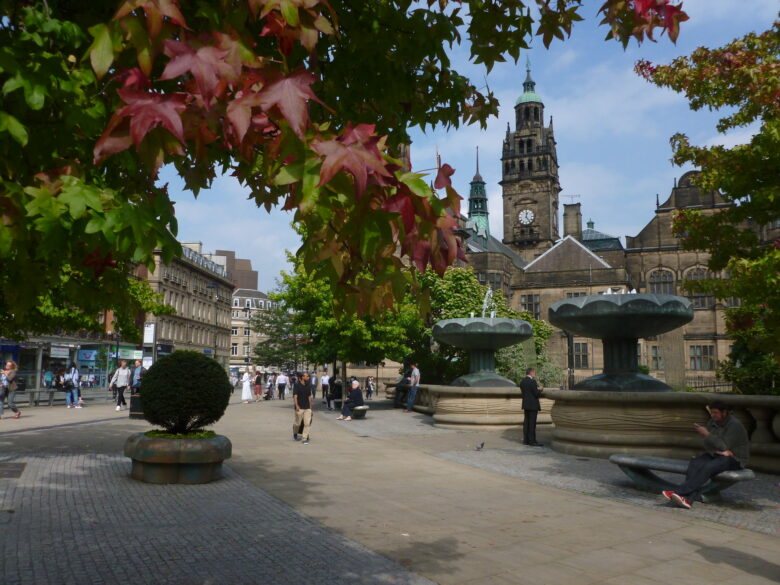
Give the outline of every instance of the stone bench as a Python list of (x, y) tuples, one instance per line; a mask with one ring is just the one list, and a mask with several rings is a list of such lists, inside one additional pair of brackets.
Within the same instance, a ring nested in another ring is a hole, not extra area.
[(351, 411), (351, 415), (352, 419), (365, 419), (369, 408), (369, 407), (364, 405), (362, 406), (358, 406), (354, 407)]
[[(614, 454), (610, 456), (609, 461), (619, 466), (622, 471), (641, 489), (658, 493), (663, 490), (672, 490), (677, 486), (657, 475), (654, 471), (668, 472), (685, 475), (689, 461), (683, 460), (646, 456), (639, 456), (627, 454)], [(750, 480), (755, 478), (754, 472), (749, 469), (740, 469), (720, 473), (709, 481), (702, 489), (702, 498), (705, 502), (717, 499), (721, 491), (741, 481)]]

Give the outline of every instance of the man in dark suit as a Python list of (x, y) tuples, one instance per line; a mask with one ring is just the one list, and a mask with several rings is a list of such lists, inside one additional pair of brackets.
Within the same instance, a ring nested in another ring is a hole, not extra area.
[(539, 399), (542, 392), (536, 381), (536, 372), (535, 368), (528, 368), (526, 371), (526, 377), (521, 381), (520, 386), (522, 397), (522, 408), (524, 411), (523, 434), (523, 444), (533, 446), (544, 446), (536, 441), (536, 426), (537, 416), (540, 409), (540, 404)]

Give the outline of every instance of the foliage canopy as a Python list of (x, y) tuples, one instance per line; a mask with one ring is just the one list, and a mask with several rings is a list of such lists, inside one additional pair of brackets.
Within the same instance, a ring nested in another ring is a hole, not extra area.
[(703, 191), (718, 191), (730, 205), (710, 215), (694, 210), (682, 210), (675, 219), (674, 228), (686, 249), (707, 251), (710, 255), (707, 267), (719, 278), (689, 283), (692, 289), (711, 294), (720, 299), (740, 299), (743, 308), (728, 312), (728, 330), (743, 345), (743, 349), (764, 354), (780, 364), (780, 217), (780, 21), (776, 21), (770, 29), (760, 34), (753, 33), (717, 49), (698, 48), (690, 56), (677, 59), (668, 65), (656, 66), (643, 61), (638, 64), (638, 71), (651, 82), (684, 93), (694, 111), (703, 108), (724, 110), (724, 116), (718, 121), (717, 130), (722, 133), (754, 123), (759, 127), (748, 143), (734, 146), (694, 146), (683, 133), (672, 136), (673, 160), (676, 164), (692, 163), (702, 171), (694, 180)]
[[(166, 262), (180, 252), (173, 201), (156, 176), (161, 165), (174, 165), (194, 195), (223, 173), (234, 175), (260, 207), (294, 209), (296, 222), (306, 227), (307, 236), (298, 254), (309, 272), (327, 279), (344, 308), (375, 312), (402, 297), (413, 278), (402, 260), (409, 259), (421, 272), (430, 266), (440, 274), (463, 253), (452, 231), (460, 199), (448, 181), (452, 169), (444, 165), (435, 180), (438, 196), (421, 175), (408, 169), (406, 130), (414, 125), (483, 123), (498, 110), (496, 98), (453, 69), (444, 47), (467, 43), (473, 61), (489, 69), (497, 62), (517, 58), (534, 34), (546, 43), (569, 34), (581, 8), (580, 2), (540, 0), (533, 16), (526, 0), (422, 0), (329, 0), (126, 0), (116, 3), (79, 0), (4, 0), (0, 2), (0, 236), (0, 335), (73, 326), (73, 312), (91, 315), (106, 307), (131, 316), (140, 308), (125, 284), (134, 264), (151, 265), (155, 248)], [(686, 14), (668, 0), (605, 0), (600, 10), (612, 38), (642, 40), (660, 29), (674, 39)]]

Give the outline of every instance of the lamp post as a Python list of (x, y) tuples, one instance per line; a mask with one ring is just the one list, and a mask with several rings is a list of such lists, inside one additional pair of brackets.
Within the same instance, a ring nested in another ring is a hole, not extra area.
[(214, 352), (213, 358), (217, 361), (217, 352), (218, 344), (217, 340), (218, 324), (218, 300), (219, 296), (217, 293), (217, 289), (218, 287), (216, 283), (212, 282), (206, 285), (206, 288), (214, 290), (213, 298), (214, 300)]

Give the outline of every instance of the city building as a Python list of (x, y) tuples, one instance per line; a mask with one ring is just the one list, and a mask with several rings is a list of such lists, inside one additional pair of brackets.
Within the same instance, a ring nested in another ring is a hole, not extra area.
[[(691, 387), (716, 388), (715, 374), (717, 363), (727, 358), (731, 343), (725, 329), (724, 309), (738, 302), (736, 298), (724, 303), (710, 296), (688, 293), (683, 287), (685, 281), (728, 276), (711, 274), (706, 267), (708, 254), (683, 250), (671, 227), (675, 211), (689, 208), (712, 214), (730, 204), (716, 193), (702, 193), (692, 182), (695, 172), (685, 173), (675, 184), (665, 202), (657, 202), (654, 215), (636, 236), (625, 236), (625, 247), (618, 237), (597, 231), (593, 220), (582, 226), (582, 205), (578, 203), (563, 205), (563, 234), (560, 230), (558, 163), (552, 118), (545, 126), (543, 101), (537, 92), (529, 67), (521, 95), (515, 103), (515, 129), (508, 128), (503, 142), (502, 161), (503, 240), (499, 240), (489, 233), (487, 200), (479, 166), (471, 183), (468, 218), (464, 218), (462, 230), (468, 259), (480, 282), (506, 294), (512, 307), (544, 320), (552, 303), (568, 297), (630, 291), (673, 294), (690, 297), (696, 313), (692, 322), (676, 331), (638, 342), (640, 363), (647, 366), (652, 374), (677, 388)], [(602, 348), (599, 340), (575, 337), (557, 329), (547, 345), (548, 354), (562, 370), (568, 370), (575, 381), (602, 371)]]
[(216, 250), (210, 259), (225, 266), (228, 279), (230, 279), (236, 289), (258, 290), (258, 272), (252, 269), (251, 260), (247, 259), (237, 258), (235, 251), (225, 250)]
[(231, 300), (233, 285), (227, 276), (225, 267), (207, 258), (202, 252), (202, 245), (198, 243), (182, 243), (183, 254), (166, 264), (159, 253), (155, 253), (155, 266), (151, 271), (145, 266), (139, 266), (135, 272), (138, 276), (147, 280), (154, 291), (162, 295), (164, 303), (176, 311), (171, 315), (146, 315), (144, 322), (144, 334), (142, 354), (145, 365), (151, 365), (158, 357), (169, 354), (176, 350), (193, 350), (214, 357), (227, 370), (230, 346)]
[[(254, 349), (257, 343), (267, 339), (253, 331), (251, 325), (251, 319), (260, 311), (265, 311), (273, 308), (277, 305), (264, 293), (258, 290), (245, 288), (238, 288), (233, 292), (231, 306), (230, 364), (231, 372), (237, 373), (244, 368), (249, 367), (254, 371), (256, 367), (254, 360)], [(274, 368), (259, 368), (263, 371), (270, 371)]]

